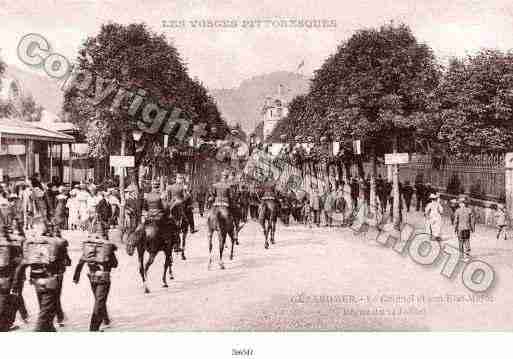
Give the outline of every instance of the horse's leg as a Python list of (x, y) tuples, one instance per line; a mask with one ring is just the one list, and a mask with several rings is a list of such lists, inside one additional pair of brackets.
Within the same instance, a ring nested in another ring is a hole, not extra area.
[(265, 246), (264, 244), (265, 249), (268, 249), (269, 247), (269, 224), (267, 220), (265, 218), (263, 224), (263, 228), (265, 239)]
[(268, 236), (268, 232), (266, 226), (266, 211), (265, 207), (261, 207), (259, 210), (259, 221), (264, 233), (265, 241), (264, 248), (267, 249), (269, 248)]
[[(154, 261), (156, 256), (157, 252), (153, 253), (149, 253), (149, 257), (145, 265), (144, 270), (144, 274), (147, 281), (148, 276), (148, 272), (149, 268)], [(145, 292), (149, 294), (149, 290), (145, 281)]]
[(173, 245), (171, 244), (168, 249), (169, 255), (169, 279), (172, 280), (174, 279), (173, 270), (172, 272), (173, 260)]
[(270, 230), (271, 244), (275, 245), (275, 234), (277, 222), (277, 217), (274, 217), (270, 222), (271, 227)]
[(165, 256), (164, 269), (163, 268), (162, 283), (163, 281), (162, 287), (167, 288), (168, 286), (166, 278), (167, 271), (169, 267), (169, 254), (167, 249), (165, 249), (164, 252)]
[(213, 229), (212, 231), (209, 227), (207, 238), (208, 237), (209, 252), (209, 256), (208, 269), (209, 271), (211, 269), (211, 265), (213, 261)]
[(186, 260), (185, 254), (186, 240), (186, 239), (188, 232), (187, 228), (184, 228), (182, 232), (182, 239), (181, 256), (182, 260)]
[(231, 233), (230, 232), (231, 243), (230, 260), (233, 260), (234, 252), (234, 245), (238, 243), (236, 239), (238, 238), (238, 236), (236, 237), (234, 233), (235, 230), (236, 232), (236, 229), (233, 229)]
[(145, 273), (144, 268), (144, 251), (145, 253), (144, 246), (141, 244), (137, 246), (138, 257), (139, 263), (139, 272), (143, 282), (143, 285), (145, 293), (149, 293), (149, 290), (147, 286)]
[(220, 270), (221, 269), (225, 269), (225, 268), (223, 261), (223, 257), (222, 259), (225, 244), (226, 240), (226, 236), (227, 234), (225, 230), (221, 229), (218, 233), (219, 243), (219, 262), (218, 262)]

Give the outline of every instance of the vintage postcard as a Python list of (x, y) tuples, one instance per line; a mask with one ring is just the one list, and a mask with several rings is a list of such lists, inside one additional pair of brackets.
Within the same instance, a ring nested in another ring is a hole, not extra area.
[[(513, 2), (500, 0), (488, 1), (253, 1), (29, 0), (0, 2), (0, 328), (6, 341), (24, 332), (232, 332), (376, 332), (509, 331), (513, 328), (513, 125)], [(234, 357), (257, 357), (252, 346), (234, 346), (227, 355)]]

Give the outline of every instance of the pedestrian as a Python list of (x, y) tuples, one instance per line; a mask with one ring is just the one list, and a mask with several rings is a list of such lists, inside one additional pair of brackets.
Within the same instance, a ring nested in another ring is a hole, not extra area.
[(59, 285), (60, 281), (59, 276), (62, 272), (62, 267), (66, 265), (69, 258), (67, 250), (68, 244), (66, 240), (48, 235), (53, 235), (53, 229), (51, 226), (45, 229), (46, 236), (40, 236), (36, 238), (27, 239), (25, 244), (24, 257), (20, 264), (16, 270), (13, 281), (13, 293), (19, 295), (23, 281), (25, 269), (30, 266), (30, 279), (35, 288), (40, 310), (35, 328), (35, 331), (48, 332), (56, 332), (53, 322), (58, 312), (58, 297), (60, 292)]
[(96, 238), (84, 242), (82, 247), (83, 251), (82, 256), (75, 270), (73, 278), (73, 283), (78, 284), (80, 280), (80, 276), (83, 266), (87, 263), (89, 270), (88, 276), (95, 301), (89, 327), (89, 331), (99, 331), (102, 324), (110, 325), (110, 320), (107, 309), (107, 302), (111, 284), (111, 279), (110, 274), (112, 269), (118, 267), (118, 262), (115, 253), (117, 249), (113, 243), (110, 243), (106, 234), (106, 227), (99, 224), (96, 225)]
[(321, 200), (320, 195), (317, 188), (315, 188), (312, 195), (310, 199), (310, 205), (311, 209), (313, 212), (313, 218), (315, 225), (320, 226), (320, 220), (321, 204)]
[(78, 189), (74, 189), (70, 191), (70, 198), (67, 199), (66, 206), (68, 210), (68, 226), (69, 230), (78, 230), (80, 226), (80, 203), (77, 197)]
[(507, 240), (506, 230), (509, 221), (507, 219), (503, 204), (497, 204), (497, 209), (494, 216), (495, 218), (496, 225), (498, 229), (497, 236), (497, 240), (501, 240), (502, 239)]
[(17, 302), (16, 297), (11, 292), (11, 286), (15, 271), (20, 261), (22, 253), (21, 245), (12, 242), (8, 232), (7, 219), (0, 211), (0, 332), (6, 332), (10, 330), (15, 320), (17, 308)]
[(449, 201), (449, 206), (451, 213), (450, 215), (451, 225), (454, 225), (455, 212), (459, 206), (458, 203), (458, 201), (454, 198)]
[(20, 191), (21, 195), (22, 207), (24, 219), (24, 225), (26, 230), (33, 229), (33, 220), (35, 212), (35, 206), (33, 198), (33, 194), (32, 189), (30, 183), (26, 183), (21, 186), (22, 190)]
[(467, 205), (467, 201), (466, 197), (459, 197), (459, 207), (455, 213), (455, 220), (454, 225), (455, 231), (458, 237), (459, 245), (459, 249), (464, 258), (469, 256), (471, 251), (470, 244), (470, 238), (471, 232), (474, 232), (475, 228), (475, 222), (474, 215), (471, 209)]
[[(196, 195), (196, 201), (198, 204), (198, 208), (200, 216), (203, 217), (205, 208), (206, 196), (206, 190), (203, 184), (200, 188), (197, 192)], [(246, 221), (247, 219), (247, 213), (246, 215)]]
[(64, 229), (66, 221), (66, 209), (67, 197), (64, 193), (64, 187), (60, 186), (58, 189), (58, 194), (55, 198), (56, 207), (55, 208), (54, 215), (52, 221), (55, 228), (58, 232), (63, 229)]
[(351, 179), (350, 190), (352, 202), (351, 202), (354, 210), (357, 208), (359, 195), (360, 189), (360, 185), (356, 178)]
[(85, 231), (87, 228), (89, 217), (88, 203), (91, 196), (87, 190), (87, 186), (83, 183), (79, 185), (77, 196), (79, 211), (80, 230)]
[(410, 183), (410, 181), (406, 180), (403, 187), (402, 188), (402, 195), (404, 199), (406, 208), (406, 212), (409, 212), (410, 210), (411, 202), (414, 190)]
[[(66, 249), (65, 252), (62, 246), (58, 249), (64, 252), (60, 253), (61, 260), (57, 262), (57, 269), (56, 267), (58, 281), (56, 291), (56, 316), (57, 322), (60, 327), (63, 327), (65, 322), (67, 318), (63, 310), (61, 300), (63, 286), (64, 274), (67, 267), (71, 265), (71, 260)], [(60, 230), (54, 224), (54, 236), (62, 242), (62, 238)]]
[(415, 182), (415, 186), (416, 206), (416, 210), (419, 211), (424, 210), (425, 202), (424, 204), (425, 198), (425, 187), (423, 183), (420, 179), (421, 178), (417, 178)]
[(331, 187), (330, 187), (325, 195), (324, 204), (323, 208), (324, 208), (325, 221), (325, 225), (331, 227), (333, 224), (333, 213), (335, 209), (335, 203), (336, 199), (335, 194), (331, 191)]
[(344, 221), (344, 225), (351, 225), (353, 214), (353, 201), (351, 193), (351, 186), (346, 182), (342, 182), (343, 188), (343, 194), (345, 205)]
[(441, 232), (443, 207), (440, 203), (440, 199), (438, 195), (432, 193), (429, 198), (431, 202), (426, 206), (425, 213), (427, 231), (431, 236), (431, 238), (437, 241), (441, 241)]

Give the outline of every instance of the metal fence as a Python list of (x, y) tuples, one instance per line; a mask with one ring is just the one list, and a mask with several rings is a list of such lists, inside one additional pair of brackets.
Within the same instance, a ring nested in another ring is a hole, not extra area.
[[(436, 158), (426, 155), (412, 155), (409, 164), (399, 165), (399, 177), (401, 182), (409, 181), (412, 185), (417, 179), (421, 179), (424, 184), (429, 183), (442, 192), (447, 192), (450, 182), (459, 183), (459, 187), (456, 192), (469, 194), (474, 197), (482, 199), (498, 200), (503, 202), (505, 198), (505, 175), (504, 154), (484, 154), (468, 156), (466, 159), (456, 158)], [(387, 167), (383, 165), (378, 167), (378, 172), (383, 178), (387, 179)], [(364, 169), (365, 175), (370, 174), (371, 168), (370, 163), (364, 163)], [(356, 166), (352, 166), (351, 172), (352, 176), (357, 176), (357, 170)]]

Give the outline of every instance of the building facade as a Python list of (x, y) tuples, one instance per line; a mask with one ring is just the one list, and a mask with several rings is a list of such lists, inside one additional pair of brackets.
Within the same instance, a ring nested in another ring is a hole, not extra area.
[(262, 109), (263, 131), (263, 140), (266, 141), (266, 140), (276, 126), (279, 121), (288, 115), (288, 109), (287, 104), (284, 100), (282, 94), (282, 85), (280, 85), (278, 90), (278, 94), (274, 96), (268, 96), (265, 98), (264, 105)]

